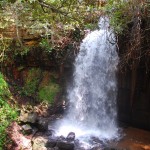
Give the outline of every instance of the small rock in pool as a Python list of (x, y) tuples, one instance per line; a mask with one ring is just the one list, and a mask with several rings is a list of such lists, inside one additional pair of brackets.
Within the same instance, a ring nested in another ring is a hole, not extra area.
[(50, 138), (47, 143), (46, 146), (47, 147), (48, 147), (52, 148), (56, 146), (57, 142), (57, 138)]
[(62, 141), (66, 140), (65, 137), (61, 135), (62, 136), (58, 137), (58, 141)]
[(67, 139), (66, 137), (67, 141), (74, 141), (75, 137), (75, 133), (74, 132), (70, 132), (67, 137)]

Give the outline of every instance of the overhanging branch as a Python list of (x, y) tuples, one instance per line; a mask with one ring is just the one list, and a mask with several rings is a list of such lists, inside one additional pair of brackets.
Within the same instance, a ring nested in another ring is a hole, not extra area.
[(71, 16), (69, 16), (70, 12), (69, 11), (67, 12), (60, 10), (61, 6), (60, 8), (57, 8), (50, 4), (42, 1), (43, 0), (38, 0), (38, 1), (42, 8), (45, 13), (48, 13), (43, 9), (46, 8), (51, 9), (52, 12), (63, 15), (64, 16), (77, 21), (80, 22), (81, 22), (78, 18)]
[[(38, 1), (42, 8), (44, 10), (44, 8), (48, 8), (51, 9), (52, 12), (61, 14), (65, 16), (67, 16), (68, 13), (65, 12), (57, 8), (56, 8), (50, 4), (42, 1), (43, 0), (38, 0)], [(45, 12), (46, 11), (44, 11), (44, 12)]]

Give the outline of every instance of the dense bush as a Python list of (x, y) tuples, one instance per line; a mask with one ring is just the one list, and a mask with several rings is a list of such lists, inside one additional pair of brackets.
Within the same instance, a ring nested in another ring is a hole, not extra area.
[(2, 74), (0, 72), (0, 150), (3, 150), (3, 148), (6, 143), (6, 139), (7, 133), (6, 135), (6, 130), (10, 123), (17, 118), (18, 112), (17, 114), (17, 109), (13, 106), (12, 106), (8, 103), (10, 102), (12, 97), (7, 84)]

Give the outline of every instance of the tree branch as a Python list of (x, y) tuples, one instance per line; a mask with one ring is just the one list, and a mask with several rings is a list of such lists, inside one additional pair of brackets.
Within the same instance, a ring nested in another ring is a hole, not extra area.
[(69, 16), (67, 15), (71, 12), (67, 11), (69, 12), (65, 12), (61, 10), (59, 9), (61, 8), (56, 8), (52, 5), (48, 3), (41, 1), (43, 0), (38, 0), (38, 1), (45, 13), (47, 13), (44, 9), (44, 8), (48, 8), (52, 10), (52, 12), (57, 13), (69, 18), (77, 21), (79, 22), (81, 21), (77, 18)]
[(67, 16), (68, 13), (64, 12), (65, 11), (60, 10), (57, 8), (56, 8), (50, 4), (42, 1), (43, 0), (38, 0), (38, 1), (42, 8), (45, 8), (43, 7), (51, 9), (52, 11), (53, 12), (61, 14), (65, 16)]

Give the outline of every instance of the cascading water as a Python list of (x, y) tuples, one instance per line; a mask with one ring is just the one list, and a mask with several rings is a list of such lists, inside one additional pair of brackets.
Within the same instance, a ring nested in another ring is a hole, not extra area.
[(116, 107), (117, 84), (116, 79), (116, 70), (118, 62), (118, 56), (116, 50), (115, 36), (112, 31), (109, 27), (109, 20), (105, 17), (100, 19), (99, 26), (100, 30), (93, 31), (86, 36), (82, 43), (80, 47), (80, 51), (77, 57), (75, 62), (74, 81), (73, 87), (68, 87), (68, 97), (70, 104), (69, 109), (66, 116), (61, 120), (57, 122), (58, 130), (57, 134), (66, 136), (70, 132), (75, 132), (77, 138), (87, 138), (93, 136), (99, 137), (101, 139), (106, 139), (110, 140), (118, 137), (118, 129), (116, 123), (116, 116), (117, 118)]

